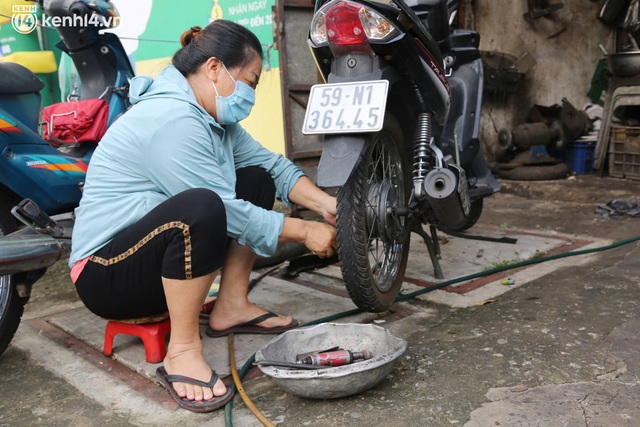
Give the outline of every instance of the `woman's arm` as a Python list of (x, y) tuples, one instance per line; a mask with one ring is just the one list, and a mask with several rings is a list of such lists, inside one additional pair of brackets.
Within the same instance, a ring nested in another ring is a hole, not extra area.
[(312, 183), (310, 179), (305, 176), (299, 178), (288, 195), (290, 201), (306, 208), (320, 215), (330, 224), (335, 226), (336, 218), (336, 198), (326, 193)]
[(283, 155), (274, 153), (264, 147), (239, 125), (226, 127), (228, 132), (227, 136), (233, 145), (233, 158), (236, 169), (252, 166), (258, 166), (269, 172), (275, 182), (276, 186), (277, 195), (287, 206), (291, 203), (288, 196), (293, 186), (304, 173), (301, 169)]
[(336, 199), (315, 186), (307, 176), (300, 177), (289, 194), (289, 200), (323, 216), (327, 223), (312, 221), (307, 221), (297, 218), (286, 217), (280, 236), (280, 241), (294, 241), (303, 244), (314, 253), (323, 258), (333, 256), (337, 248), (335, 236), (336, 208)]
[(298, 218), (285, 217), (278, 242), (295, 242), (303, 244), (314, 253), (321, 257), (331, 257), (336, 251), (335, 229), (336, 217), (336, 199), (315, 186), (306, 176), (302, 175), (302, 171), (289, 160), (264, 148), (239, 126), (234, 126), (233, 131), (233, 139), (234, 143), (233, 154), (236, 168), (254, 165), (260, 166), (270, 172), (275, 181), (278, 192), (285, 203), (295, 203), (308, 209), (322, 216), (327, 223), (303, 220)]

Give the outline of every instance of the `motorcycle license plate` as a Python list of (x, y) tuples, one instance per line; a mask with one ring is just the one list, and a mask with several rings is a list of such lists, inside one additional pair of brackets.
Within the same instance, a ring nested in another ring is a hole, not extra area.
[(379, 80), (353, 83), (315, 84), (311, 89), (303, 125), (303, 134), (317, 134), (375, 132), (382, 129), (388, 89), (388, 80)]

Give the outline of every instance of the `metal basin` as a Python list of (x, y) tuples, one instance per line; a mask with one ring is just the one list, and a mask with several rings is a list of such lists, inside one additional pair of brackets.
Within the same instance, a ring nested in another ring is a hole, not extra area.
[(627, 76), (625, 77), (640, 75), (640, 51), (630, 51), (626, 52), (621, 52), (607, 55), (607, 61), (611, 74), (618, 76)]
[(407, 347), (406, 341), (390, 331), (375, 325), (367, 324), (352, 324), (324, 323), (317, 325), (287, 331), (264, 346), (256, 353), (255, 361), (272, 360), (290, 362), (295, 362), (297, 354), (318, 350), (322, 350), (338, 346), (344, 349), (355, 351), (369, 350), (372, 354), (371, 359), (355, 362), (347, 365), (310, 370), (269, 366), (259, 366), (263, 373), (273, 378), (276, 383), (289, 393), (305, 398), (326, 399), (342, 397), (359, 393), (371, 388), (383, 381), (390, 372), (397, 359), (404, 353)]

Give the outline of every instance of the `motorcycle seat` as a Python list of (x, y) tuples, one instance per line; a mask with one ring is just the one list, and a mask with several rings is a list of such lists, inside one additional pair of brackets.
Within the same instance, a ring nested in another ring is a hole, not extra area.
[(449, 23), (449, 18), (453, 12), (457, 7), (459, 0), (405, 0), (405, 2), (416, 14), (429, 30), (434, 40), (438, 42), (447, 38), (450, 32)]
[(0, 81), (0, 108), (10, 114), (14, 118), (18, 120), (34, 132), (38, 132), (39, 119), (41, 103), (40, 91), (44, 86), (43, 82), (33, 73), (25, 67), (16, 63), (0, 62), (0, 73), (3, 77)]
[(16, 94), (37, 93), (44, 87), (44, 83), (32, 72), (28, 68), (16, 63), (4, 62), (0, 62), (0, 73), (3, 77), (0, 81), (0, 94)]

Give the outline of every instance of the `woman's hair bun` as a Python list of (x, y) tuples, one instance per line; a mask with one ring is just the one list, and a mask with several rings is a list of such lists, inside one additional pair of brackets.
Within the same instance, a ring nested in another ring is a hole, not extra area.
[(194, 26), (183, 33), (180, 38), (182, 47), (175, 52), (172, 58), (172, 63), (180, 72), (183, 76), (187, 77), (198, 71), (202, 65), (208, 61), (211, 57), (215, 57), (224, 63), (227, 68), (244, 66), (253, 60), (256, 55), (261, 59), (263, 58), (262, 44), (255, 34), (245, 27), (232, 21), (221, 19), (210, 22), (206, 27)]
[(202, 29), (200, 26), (193, 26), (187, 30), (181, 35), (180, 40), (181, 44), (183, 47), (191, 43), (196, 38), (198, 34)]

